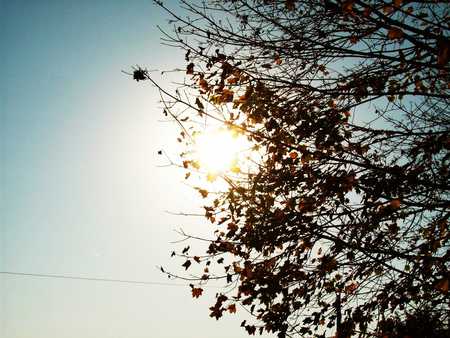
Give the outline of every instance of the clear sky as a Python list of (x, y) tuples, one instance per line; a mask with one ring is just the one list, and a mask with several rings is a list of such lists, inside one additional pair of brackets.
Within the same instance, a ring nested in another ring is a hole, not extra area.
[[(171, 168), (158, 168), (162, 162), (156, 152), (162, 148), (171, 150), (177, 131), (174, 125), (158, 122), (163, 118), (156, 90), (150, 86), (135, 82), (121, 72), (136, 64), (162, 69), (184, 66), (183, 52), (161, 47), (156, 24), (165, 24), (164, 15), (147, 0), (125, 1), (5, 0), (0, 2), (1, 47), (0, 132), (1, 149), (0, 168), (0, 271), (68, 275), (73, 276), (167, 282), (166, 278), (156, 269), (156, 265), (171, 266), (180, 273), (181, 268), (170, 261), (171, 241), (179, 239), (173, 230), (180, 227), (202, 233), (208, 229), (203, 219), (170, 216), (164, 210), (193, 212), (200, 203), (198, 194), (183, 184), (183, 173)], [(210, 288), (200, 300), (191, 299), (188, 286), (131, 285), (118, 283), (15, 276), (0, 274), (0, 337), (9, 338), (229, 338), (248, 337), (239, 324), (245, 317), (242, 310), (217, 322), (209, 317), (208, 305), (217, 289)]]

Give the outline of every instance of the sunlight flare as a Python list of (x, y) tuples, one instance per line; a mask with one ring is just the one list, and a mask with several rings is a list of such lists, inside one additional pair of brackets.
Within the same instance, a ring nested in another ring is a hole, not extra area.
[(207, 131), (198, 135), (195, 139), (195, 153), (201, 168), (205, 170), (209, 174), (214, 174), (214, 175), (232, 172), (236, 173), (240, 172), (239, 163), (242, 160), (243, 154), (249, 147), (249, 143), (247, 139), (238, 133), (222, 128), (222, 129)]

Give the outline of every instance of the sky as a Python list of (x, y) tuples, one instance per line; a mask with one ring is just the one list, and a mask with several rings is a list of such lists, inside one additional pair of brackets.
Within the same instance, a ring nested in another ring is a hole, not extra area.
[[(156, 89), (148, 84), (137, 83), (122, 72), (137, 64), (159, 70), (185, 66), (183, 52), (162, 46), (156, 25), (167, 25), (164, 14), (148, 0), (122, 1), (106, 0), (86, 1), (48, 0), (44, 1), (0, 0), (1, 75), (0, 80), (0, 271), (142, 281), (163, 282), (172, 285), (147, 285), (0, 274), (0, 336), (7, 338), (191, 338), (248, 337), (239, 324), (246, 317), (242, 310), (219, 321), (209, 318), (209, 310), (216, 288), (205, 289), (206, 295), (195, 301), (190, 295), (190, 288), (179, 281), (170, 281), (155, 267), (162, 265), (181, 273), (180, 261), (172, 262), (169, 257), (178, 236), (174, 230), (181, 227), (187, 231), (203, 234), (211, 230), (203, 218), (175, 216), (167, 212), (196, 212), (201, 202), (198, 193), (183, 183), (184, 173), (175, 168), (161, 167), (164, 163), (157, 150), (173, 151), (177, 130), (173, 124), (162, 122), (163, 116)], [(167, 79), (161, 78), (161, 84), (168, 85)], [(166, 1), (175, 8), (176, 2)]]

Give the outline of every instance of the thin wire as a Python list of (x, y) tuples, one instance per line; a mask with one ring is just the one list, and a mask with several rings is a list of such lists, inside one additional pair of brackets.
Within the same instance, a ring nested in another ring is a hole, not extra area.
[(103, 282), (111, 282), (133, 284), (153, 285), (166, 286), (183, 286), (185, 287), (189, 285), (184, 284), (174, 283), (169, 283), (150, 281), (126, 280), (119, 279), (97, 278), (74, 276), (61, 275), (51, 274), (29, 273), (20, 272), (0, 271), (0, 274), (20, 276), (38, 277), (47, 278), (69, 279), (74, 280), (96, 281)]

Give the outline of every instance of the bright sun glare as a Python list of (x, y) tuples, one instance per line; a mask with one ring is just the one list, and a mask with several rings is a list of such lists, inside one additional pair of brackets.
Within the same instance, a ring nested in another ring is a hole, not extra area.
[(239, 171), (238, 166), (239, 162), (242, 158), (243, 154), (249, 147), (249, 143), (246, 138), (227, 129), (217, 129), (219, 130), (208, 131), (198, 135), (195, 140), (195, 152), (201, 168), (212, 174), (221, 174), (232, 171), (237, 172)]

